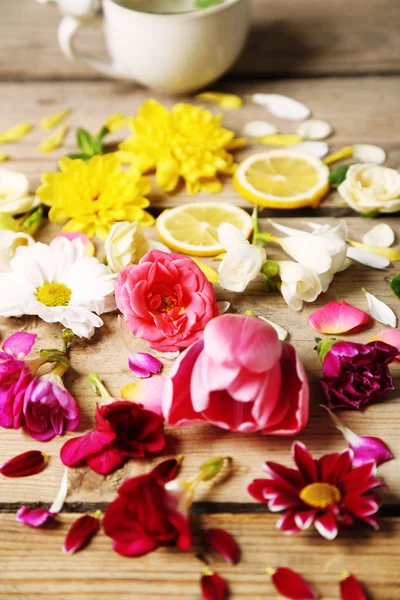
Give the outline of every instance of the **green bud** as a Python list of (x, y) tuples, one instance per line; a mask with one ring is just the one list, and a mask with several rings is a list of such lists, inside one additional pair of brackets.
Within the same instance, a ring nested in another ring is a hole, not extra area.
[(317, 345), (315, 348), (318, 354), (321, 361), (322, 363), (324, 359), (326, 354), (330, 351), (332, 347), (338, 340), (334, 338), (325, 339), (325, 340), (319, 338), (315, 338), (316, 343), (317, 341)]
[(72, 330), (70, 329), (64, 329), (61, 336), (62, 340), (68, 344), (72, 343), (72, 342), (74, 338), (74, 334)]
[(40, 357), (50, 363), (57, 363), (63, 365), (67, 370), (70, 366), (70, 362), (66, 356), (65, 352), (55, 349), (42, 349), (40, 352)]
[(211, 480), (217, 476), (222, 470), (227, 461), (230, 460), (228, 457), (215, 457), (206, 461), (200, 466), (200, 470), (201, 480), (205, 482)]
[(279, 273), (279, 265), (277, 261), (270, 260), (266, 260), (263, 264), (261, 268), (261, 273), (265, 275), (265, 276), (269, 278), (271, 277), (275, 277), (280, 274)]
[(90, 385), (92, 389), (96, 394), (96, 395), (101, 396), (103, 400), (107, 400), (107, 399), (111, 398), (111, 396), (107, 389), (102, 382), (98, 374), (93, 372), (89, 374), (88, 379)]
[(43, 210), (40, 206), (30, 214), (23, 222), (21, 226), (21, 231), (22, 231), (31, 235), (35, 234), (39, 228), (43, 218)]

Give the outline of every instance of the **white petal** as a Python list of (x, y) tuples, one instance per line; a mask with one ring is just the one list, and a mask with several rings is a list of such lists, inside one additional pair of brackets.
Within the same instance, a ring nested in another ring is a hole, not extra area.
[(226, 301), (220, 301), (218, 302), (217, 303), (217, 307), (220, 315), (225, 314), (229, 309), (231, 305), (231, 303)]
[(56, 514), (61, 512), (63, 506), (68, 492), (68, 469), (69, 468), (65, 467), (59, 491), (56, 498), (49, 509), (48, 511)]
[(372, 317), (379, 322), (385, 325), (388, 325), (393, 328), (396, 328), (397, 322), (397, 318), (395, 314), (390, 307), (370, 293), (365, 290), (363, 290), (366, 296), (368, 303), (370, 312)]
[(291, 308), (296, 311), (300, 311), (303, 306), (303, 301), (294, 294), (292, 292), (290, 289), (290, 286), (285, 283), (282, 283), (281, 288), (281, 293), (284, 299), (289, 306)]
[(329, 152), (329, 147), (327, 143), (320, 141), (321, 142), (315, 141), (304, 141), (306, 142), (301, 142), (297, 144), (291, 145), (288, 148), (314, 156), (318, 158), (322, 158), (326, 156)]
[(300, 124), (297, 131), (298, 135), (304, 139), (315, 140), (321, 140), (325, 139), (331, 135), (333, 131), (333, 127), (327, 122), (322, 120), (314, 119), (310, 119)]
[(273, 322), (262, 316), (259, 316), (260, 319), (266, 322), (273, 327), (276, 331), (280, 340), (283, 341), (288, 337), (288, 331), (279, 325)]
[(387, 259), (374, 253), (370, 252), (360, 248), (351, 247), (347, 247), (347, 257), (352, 260), (354, 260), (359, 263), (372, 268), (381, 269), (387, 268), (390, 264), (390, 261)]
[(307, 106), (292, 98), (278, 94), (267, 94), (259, 93), (253, 95), (252, 99), (254, 103), (264, 106), (276, 117), (294, 120), (305, 120), (311, 115), (311, 111)]
[(238, 245), (247, 244), (249, 243), (245, 238), (242, 232), (238, 228), (233, 225), (225, 222), (218, 226), (218, 232), (219, 240), (221, 244), (226, 251), (232, 250), (233, 252), (237, 247)]
[(386, 160), (386, 154), (385, 150), (380, 147), (375, 145), (365, 144), (355, 144), (353, 147), (353, 158), (361, 162), (370, 163), (380, 165), (384, 164)]
[(288, 235), (310, 235), (310, 233), (302, 230), (289, 227), (279, 224), (275, 222), (271, 219), (268, 219), (268, 222), (277, 230)]
[(161, 352), (154, 349), (151, 350), (154, 352), (154, 353), (162, 358), (169, 360), (174, 360), (178, 357), (180, 353), (179, 351), (171, 352)]
[(248, 123), (243, 127), (241, 132), (243, 136), (248, 137), (254, 138), (261, 137), (278, 133), (278, 128), (274, 125), (270, 123), (263, 121), (259, 120), (255, 120)]
[(394, 232), (390, 226), (384, 223), (380, 223), (374, 227), (364, 235), (363, 239), (363, 243), (369, 245), (378, 246), (383, 248), (387, 248), (391, 246), (394, 242), (395, 236)]

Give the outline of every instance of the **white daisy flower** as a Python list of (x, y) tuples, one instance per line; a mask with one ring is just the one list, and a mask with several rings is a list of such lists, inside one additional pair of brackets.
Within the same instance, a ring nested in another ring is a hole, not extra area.
[(110, 274), (106, 266), (93, 257), (85, 256), (84, 247), (80, 239), (68, 240), (64, 238), (56, 238), (48, 245), (39, 242), (30, 247), (19, 247), (10, 263), (11, 273), (0, 273), (0, 316), (9, 317), (16, 317), (24, 315), (36, 315), (45, 321), (51, 323), (58, 322), (70, 329), (79, 337), (89, 338), (94, 334), (95, 328), (104, 325), (99, 315), (115, 308), (114, 294), (114, 276)]
[(39, 199), (29, 195), (29, 182), (27, 178), (24, 174), (1, 168), (0, 171), (0, 213), (5, 213), (11, 215), (15, 215), (24, 213), (39, 205)]

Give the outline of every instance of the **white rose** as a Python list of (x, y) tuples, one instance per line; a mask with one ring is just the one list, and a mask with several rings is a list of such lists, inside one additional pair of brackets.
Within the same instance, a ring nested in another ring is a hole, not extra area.
[(0, 230), (0, 272), (10, 271), (10, 260), (14, 257), (16, 250), (19, 246), (30, 246), (35, 243), (33, 239), (30, 235), (24, 233), (20, 233), (8, 230)]
[(27, 178), (24, 174), (4, 169), (0, 169), (0, 213), (5, 213), (11, 215), (15, 215), (24, 213), (39, 205), (39, 201), (37, 197), (29, 196), (29, 182)]
[(286, 302), (292, 309), (297, 311), (301, 310), (303, 306), (303, 302), (313, 302), (319, 295), (322, 291), (321, 283), (317, 273), (313, 270), (293, 261), (278, 261), (281, 283), (281, 293)]
[(221, 244), (227, 253), (220, 264), (218, 271), (219, 275), (219, 283), (225, 289), (236, 292), (243, 292), (247, 286), (249, 282), (256, 278), (260, 271), (262, 266), (266, 259), (266, 252), (264, 248), (252, 245), (247, 241), (241, 231), (233, 225), (226, 223), (222, 223), (218, 229), (219, 239)]
[(391, 213), (400, 211), (400, 173), (396, 170), (385, 167), (372, 164), (357, 164), (351, 166), (347, 172), (345, 181), (339, 186), (338, 190), (341, 196), (351, 208), (360, 213), (366, 214), (378, 212), (385, 213)]

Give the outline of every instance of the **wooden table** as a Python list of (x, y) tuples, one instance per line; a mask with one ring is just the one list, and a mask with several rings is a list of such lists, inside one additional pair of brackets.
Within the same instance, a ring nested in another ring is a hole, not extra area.
[[(266, 91), (287, 94), (307, 103), (316, 117), (329, 120), (337, 131), (331, 142), (331, 150), (356, 142), (378, 143), (388, 151), (388, 166), (400, 167), (400, 79), (399, 0), (335, 0), (329, 3), (312, 0), (254, 0), (254, 26), (246, 50), (230, 76), (218, 84), (218, 89), (244, 94)], [(378, 534), (360, 528), (343, 534), (334, 542), (323, 541), (314, 530), (288, 538), (275, 529), (276, 516), (250, 498), (245, 487), (258, 475), (266, 458), (290, 465), (290, 439), (233, 434), (207, 427), (168, 432), (171, 440), (169, 455), (184, 453), (183, 475), (193, 474), (204, 459), (217, 454), (234, 456), (232, 475), (222, 484), (205, 489), (193, 507), (193, 528), (220, 526), (233, 533), (242, 548), (243, 560), (233, 568), (216, 559), (213, 567), (230, 582), (232, 598), (259, 600), (278, 598), (264, 570), (268, 566), (291, 566), (313, 582), (326, 600), (338, 598), (338, 582), (344, 569), (356, 573), (375, 600), (398, 600), (400, 596), (399, 544), (400, 524), (399, 429), (400, 399), (397, 391), (380, 403), (369, 407), (364, 413), (351, 411), (344, 414), (347, 425), (361, 434), (380, 436), (388, 443), (397, 459), (379, 468), (389, 487), (384, 491), (383, 524)], [(63, 469), (57, 455), (64, 439), (56, 438), (44, 446), (52, 458), (46, 471), (32, 478), (0, 481), (0, 600), (108, 600), (200, 598), (198, 579), (203, 567), (195, 555), (199, 545), (185, 555), (166, 548), (139, 559), (125, 559), (112, 552), (110, 540), (101, 532), (86, 551), (68, 558), (60, 550), (68, 526), (79, 514), (106, 507), (123, 477), (148, 469), (150, 464), (129, 463), (124, 469), (104, 479), (84, 469), (72, 472), (68, 499), (57, 529), (32, 529), (16, 523), (14, 513), (21, 504), (49, 503), (54, 498)], [(94, 131), (112, 110), (132, 114), (150, 93), (131, 84), (105, 80), (81, 67), (67, 62), (58, 50), (56, 38), (57, 11), (40, 7), (32, 0), (3, 0), (0, 7), (0, 130), (27, 120), (37, 123), (42, 116), (69, 105), (73, 108), (70, 131), (64, 149), (45, 156), (36, 149), (44, 134), (37, 126), (21, 143), (6, 147), (11, 156), (9, 167), (27, 173), (34, 190), (43, 171), (55, 169), (57, 157), (75, 149), (73, 128), (80, 125)], [(235, 313), (252, 309), (286, 327), (307, 368), (311, 385), (311, 414), (309, 423), (299, 437), (317, 455), (343, 448), (343, 440), (318, 405), (322, 401), (319, 388), (320, 364), (313, 347), (314, 332), (307, 324), (307, 314), (332, 299), (344, 299), (361, 308), (367, 307), (360, 287), (376, 293), (400, 315), (399, 305), (384, 279), (397, 273), (395, 265), (385, 273), (357, 266), (337, 276), (328, 293), (299, 314), (292, 312), (278, 294), (265, 295), (257, 281), (243, 295), (233, 295), (216, 288), (217, 298), (231, 301)], [(87, 383), (88, 371), (98, 371), (115, 397), (131, 378), (115, 332), (115, 315), (106, 318), (104, 327), (89, 344), (77, 341), (72, 350), (72, 369), (66, 383), (81, 404), (83, 415), (80, 433), (92, 426), (96, 400)], [(337, 194), (330, 194), (318, 209), (279, 215), (279, 220), (299, 227), (304, 216), (332, 223), (336, 217), (347, 216), (352, 238), (359, 239), (372, 224), (343, 207)], [(38, 334), (38, 346), (47, 347), (55, 345), (61, 329), (30, 318), (1, 321), (1, 339), (21, 327)], [(41, 447), (20, 431), (1, 430), (0, 463), (27, 449)], [(253, 118), (265, 118), (264, 109), (247, 104), (241, 111), (226, 112), (223, 123), (236, 130)], [(170, 197), (158, 192), (151, 196), (153, 212), (189, 200), (184, 193)], [(89, 32), (82, 37), (81, 47), (94, 52), (101, 44), (97, 34)], [(228, 180), (221, 195), (225, 200), (250, 208), (234, 191)], [(376, 323), (366, 332), (350, 338), (364, 342), (383, 327)], [(294, 132), (290, 122), (267, 117), (285, 132)], [(45, 226), (40, 238), (48, 242), (55, 230)], [(397, 217), (386, 219), (400, 235), (400, 221)], [(254, 146), (238, 155), (239, 159), (256, 150)], [(162, 96), (161, 100), (171, 106), (175, 99)]]

